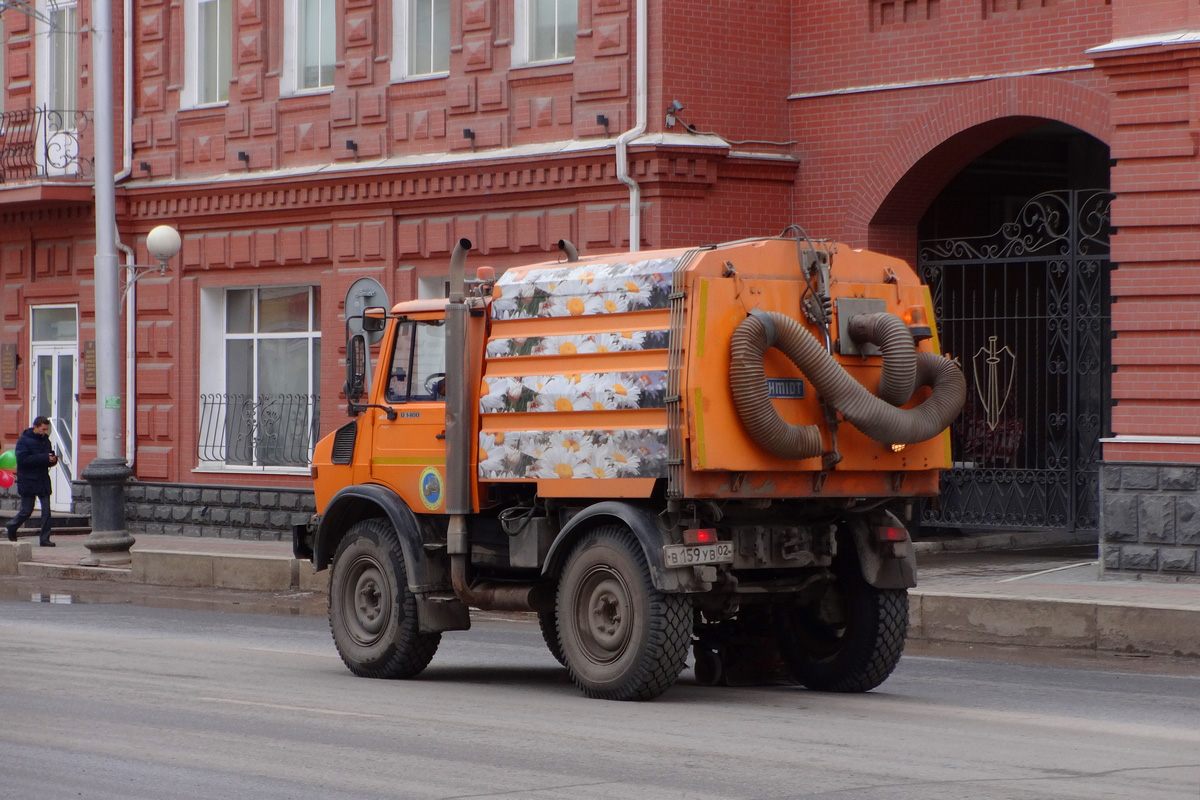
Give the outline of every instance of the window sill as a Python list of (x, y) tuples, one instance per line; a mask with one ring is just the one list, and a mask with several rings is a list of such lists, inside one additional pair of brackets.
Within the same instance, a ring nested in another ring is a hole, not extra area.
[(209, 104), (189, 106), (181, 106), (179, 110), (179, 114), (200, 116), (206, 113), (211, 114), (223, 113), (229, 106), (228, 101), (216, 104)]
[(308, 89), (297, 89), (285, 94), (281, 94), (281, 99), (317, 97), (332, 94), (336, 88), (332, 86), (323, 87)]
[(193, 105), (181, 106), (179, 110), (182, 114), (190, 111), (218, 110), (228, 107), (230, 101), (226, 100), (212, 103), (201, 103)]
[(447, 72), (442, 72), (392, 78), (391, 83), (396, 84), (411, 84), (436, 80), (443, 80), (448, 78), (451, 73)]
[(556, 59), (517, 64), (510, 67), (511, 70), (520, 70), (569, 65), (573, 64), (575, 60), (574, 56), (566, 58)]

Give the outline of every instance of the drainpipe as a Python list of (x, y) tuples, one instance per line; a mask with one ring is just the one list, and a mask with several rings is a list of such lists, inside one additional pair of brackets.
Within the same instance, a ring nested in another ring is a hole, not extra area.
[(136, 421), (135, 417), (136, 395), (136, 281), (129, 282), (129, 277), (134, 275), (135, 254), (134, 250), (120, 241), (118, 229), (115, 245), (126, 256), (126, 300), (125, 304), (126, 324), (126, 373), (125, 406), (126, 416), (125, 443), (126, 463), (132, 471), (136, 456)]
[(647, 0), (636, 0), (636, 24), (637, 28), (636, 53), (636, 125), (619, 136), (616, 143), (616, 167), (618, 180), (630, 189), (630, 215), (629, 222), (630, 252), (640, 251), (640, 185), (628, 174), (628, 162), (627, 149), (628, 143), (645, 132), (647, 123), (647, 63), (648, 57)]
[[(123, 45), (123, 77), (124, 87), (123, 110), (123, 159), (121, 171), (114, 175), (114, 183), (128, 178), (132, 171), (132, 145), (133, 91), (133, 0), (124, 0), (123, 11), (124, 40)], [(134, 263), (128, 252), (118, 243), (118, 247), (126, 252), (130, 264)]]

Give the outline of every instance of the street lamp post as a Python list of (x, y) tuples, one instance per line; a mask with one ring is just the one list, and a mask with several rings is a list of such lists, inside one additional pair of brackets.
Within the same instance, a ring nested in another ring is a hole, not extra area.
[(118, 338), (118, 258), (115, 245), (116, 226), (113, 139), (112, 13), (110, 0), (94, 0), (92, 12), (93, 76), (95, 139), (94, 175), (96, 242), (94, 271), (96, 366), (97, 457), (80, 474), (90, 483), (92, 509), (91, 532), (84, 542), (91, 554), (80, 561), (86, 565), (109, 565), (129, 563), (133, 537), (125, 530), (124, 483), (131, 472), (121, 452), (120, 352)]
[[(124, 485), (131, 472), (122, 452), (122, 399), (120, 389), (121, 358), (118, 332), (119, 318), (118, 283), (119, 263), (116, 251), (116, 230), (114, 162), (114, 118), (112, 56), (113, 25), (110, 0), (94, 0), (92, 18), (94, 116), (95, 146), (94, 175), (96, 242), (94, 269), (96, 368), (97, 457), (80, 474), (91, 485), (91, 532), (84, 542), (91, 554), (80, 560), (83, 565), (118, 565), (131, 563), (130, 548), (136, 540), (125, 530)], [(165, 270), (166, 260), (179, 251), (179, 236), (174, 230), (162, 225), (151, 232), (146, 244)], [(170, 233), (159, 233), (164, 227)]]

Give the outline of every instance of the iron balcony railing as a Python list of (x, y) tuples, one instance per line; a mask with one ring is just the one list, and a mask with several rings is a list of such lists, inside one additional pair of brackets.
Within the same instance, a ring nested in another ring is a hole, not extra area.
[(201, 462), (250, 467), (308, 467), (311, 463), (313, 448), (318, 438), (319, 420), (319, 396), (306, 394), (247, 395), (243, 394), (201, 394), (200, 399), (200, 425), (197, 454)]
[(89, 180), (93, 173), (94, 160), (82, 154), (81, 142), (92, 121), (92, 111), (50, 109), (43, 105), (0, 112), (0, 184), (44, 179)]

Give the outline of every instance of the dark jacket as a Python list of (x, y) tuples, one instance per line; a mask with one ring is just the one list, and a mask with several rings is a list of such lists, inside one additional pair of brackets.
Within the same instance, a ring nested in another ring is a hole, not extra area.
[(51, 494), (51, 483), (49, 475), (50, 462), (49, 455), (52, 450), (49, 436), (35, 433), (32, 428), (28, 428), (20, 436), (15, 448), (17, 463), (17, 488), (19, 496), (42, 496)]

